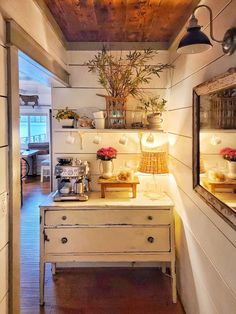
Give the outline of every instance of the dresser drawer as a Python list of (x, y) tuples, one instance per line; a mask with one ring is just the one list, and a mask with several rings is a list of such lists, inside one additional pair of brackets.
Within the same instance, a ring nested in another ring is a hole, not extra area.
[(87, 253), (91, 252), (95, 253), (116, 252), (144, 252), (155, 251), (166, 252), (170, 250), (170, 245), (169, 226), (161, 226), (153, 228), (129, 227), (115, 227), (105, 228), (101, 227), (87, 228), (63, 228), (49, 229), (45, 230), (47, 237), (47, 241), (45, 241), (45, 254), (58, 254), (83, 253)]
[(171, 223), (170, 214), (170, 210), (115, 210), (70, 210), (50, 211), (46, 211), (45, 218), (45, 225), (90, 225), (88, 226), (97, 225), (107, 225), (111, 224), (124, 225), (134, 224), (138, 225), (142, 224), (149, 225), (166, 225)]

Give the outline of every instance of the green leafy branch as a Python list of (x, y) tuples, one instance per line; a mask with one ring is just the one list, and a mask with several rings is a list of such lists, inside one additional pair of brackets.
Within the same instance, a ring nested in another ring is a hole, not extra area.
[(160, 101), (160, 96), (154, 96), (152, 97), (144, 98), (144, 97), (139, 99), (141, 105), (137, 106), (137, 109), (144, 110), (147, 114), (148, 112), (151, 113), (153, 115), (162, 113), (162, 112), (166, 111), (166, 105), (167, 101), (164, 99), (162, 98)]
[(172, 68), (171, 64), (164, 64), (160, 63), (152, 65), (146, 64), (158, 53), (150, 49), (142, 51), (129, 51), (123, 58), (121, 53), (119, 57), (116, 57), (109, 52), (104, 47), (101, 52), (97, 53), (94, 58), (85, 63), (88, 66), (89, 72), (98, 73), (98, 81), (104, 88), (107, 92), (109, 96), (116, 97), (121, 97), (125, 98), (130, 95), (137, 98), (142, 96), (141, 86), (148, 84), (154, 76), (160, 77), (160, 73), (167, 69)]

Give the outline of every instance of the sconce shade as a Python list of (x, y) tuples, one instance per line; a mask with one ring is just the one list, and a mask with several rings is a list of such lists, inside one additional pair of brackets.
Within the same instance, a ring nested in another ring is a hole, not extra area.
[(210, 26), (210, 39), (221, 44), (224, 53), (228, 55), (232, 55), (236, 49), (236, 27), (233, 27), (227, 30), (222, 41), (217, 39), (213, 35), (213, 14), (211, 9), (208, 5), (201, 4), (194, 9), (192, 15), (191, 19), (189, 21), (189, 25), (187, 29), (187, 33), (181, 40), (177, 49), (177, 52), (181, 54), (193, 54), (202, 52), (211, 49), (212, 45), (208, 37), (201, 31), (201, 27), (198, 23), (198, 21), (194, 14), (200, 8), (204, 8), (208, 10), (209, 14), (210, 22), (209, 26)]
[(150, 152), (142, 152), (141, 160), (140, 165), (138, 171), (145, 173), (158, 174), (164, 174), (169, 173), (167, 163), (167, 153), (165, 152), (154, 152), (156, 153)]
[(177, 52), (181, 54), (193, 54), (203, 52), (209, 50), (212, 46), (212, 45), (208, 37), (200, 30), (202, 28), (199, 26), (195, 27), (189, 27), (187, 28), (187, 32), (184, 36), (179, 43), (178, 47)]

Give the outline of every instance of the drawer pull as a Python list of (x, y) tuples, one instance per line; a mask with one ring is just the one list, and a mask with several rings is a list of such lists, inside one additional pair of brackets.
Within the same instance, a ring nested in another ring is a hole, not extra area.
[(149, 219), (147, 220), (153, 220), (153, 217), (151, 216), (146, 217)]
[(62, 216), (62, 220), (66, 220), (67, 218), (67, 216)]
[(153, 243), (154, 242), (154, 238), (150, 236), (151, 237), (147, 237), (149, 238), (147, 239), (149, 243)]
[(69, 240), (65, 237), (64, 236), (61, 240), (62, 244), (66, 244), (68, 241)]

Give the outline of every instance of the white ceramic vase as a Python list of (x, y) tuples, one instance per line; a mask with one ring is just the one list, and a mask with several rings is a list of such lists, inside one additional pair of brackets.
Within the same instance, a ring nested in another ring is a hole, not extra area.
[(73, 127), (74, 121), (74, 119), (62, 119), (61, 122), (62, 127), (64, 127), (68, 128)]
[(99, 167), (100, 169), (101, 177), (105, 179), (111, 178), (113, 174), (114, 167), (113, 165), (113, 161), (111, 160), (101, 160)]
[(236, 161), (227, 161), (228, 167), (228, 177), (231, 179), (236, 179)]
[(163, 119), (160, 117), (162, 117), (161, 113), (155, 113), (157, 114), (153, 114), (147, 115), (148, 127), (149, 129), (158, 130), (162, 130), (162, 125)]

